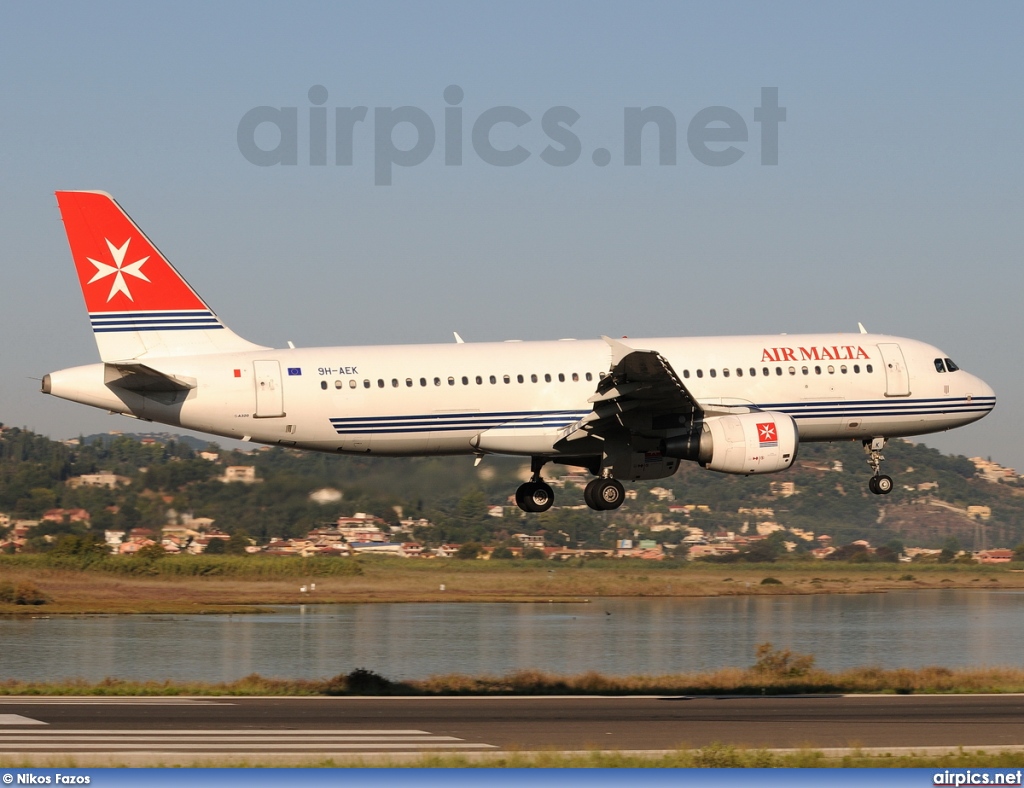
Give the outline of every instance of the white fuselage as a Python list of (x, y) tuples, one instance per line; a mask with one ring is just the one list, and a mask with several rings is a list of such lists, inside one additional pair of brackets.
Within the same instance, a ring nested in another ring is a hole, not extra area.
[[(48, 375), (49, 394), (116, 412), (231, 438), (331, 452), (390, 455), (501, 453), (541, 456), (559, 454), (553, 446), (563, 430), (593, 410), (588, 400), (611, 364), (610, 344), (599, 340), (310, 348), (137, 359), (159, 372), (193, 382), (195, 387), (175, 395), (150, 396), (105, 384), (103, 363), (68, 369)], [(694, 399), (704, 408), (743, 406), (788, 414), (796, 420), (801, 442), (921, 435), (958, 427), (984, 417), (996, 404), (992, 388), (964, 370), (939, 372), (935, 363), (947, 354), (916, 340), (868, 334), (822, 334), (730, 337), (627, 339), (631, 348), (656, 350), (668, 361)]]

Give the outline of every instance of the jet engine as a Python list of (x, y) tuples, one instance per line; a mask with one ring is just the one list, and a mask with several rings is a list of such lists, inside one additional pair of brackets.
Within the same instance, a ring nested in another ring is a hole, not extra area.
[(666, 438), (662, 445), (663, 456), (696, 461), (703, 467), (719, 472), (746, 475), (778, 472), (789, 468), (796, 458), (799, 438), (795, 421), (786, 414), (767, 411), (707, 417), (703, 421), (700, 430), (683, 435)]

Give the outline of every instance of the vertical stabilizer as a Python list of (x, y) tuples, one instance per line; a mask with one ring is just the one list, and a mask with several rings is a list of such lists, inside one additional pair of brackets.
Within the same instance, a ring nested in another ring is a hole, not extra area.
[(261, 347), (243, 339), (227, 328), (108, 193), (94, 191), (59, 191), (56, 195), (86, 305), (101, 357), (104, 362), (147, 358), (255, 350)]

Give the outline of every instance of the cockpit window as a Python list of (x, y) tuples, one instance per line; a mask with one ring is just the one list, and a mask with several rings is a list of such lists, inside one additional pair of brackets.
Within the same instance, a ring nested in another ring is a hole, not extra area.
[(935, 358), (934, 361), (935, 368), (937, 372), (942, 373), (946, 371), (942, 358)]
[(950, 358), (945, 358), (946, 369), (947, 368), (949, 372), (954, 372), (959, 370), (959, 368)]

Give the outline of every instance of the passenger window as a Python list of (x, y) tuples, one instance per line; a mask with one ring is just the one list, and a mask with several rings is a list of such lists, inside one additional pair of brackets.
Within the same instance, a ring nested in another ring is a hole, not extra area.
[(414, 383), (412, 379), (408, 378), (405, 382), (407, 387), (412, 387)]
[(738, 368), (737, 367), (736, 372), (737, 377), (741, 377), (743, 376), (743, 372), (742, 368)]
[(321, 387), (324, 391), (325, 390), (328, 388), (327, 383), (326, 381), (321, 381)]
[(820, 366), (815, 366), (815, 374), (820, 375), (822, 370)]
[(853, 365), (853, 370), (855, 374), (859, 374), (860, 372), (860, 366), (858, 365)]
[(726, 369), (723, 369), (723, 377), (729, 377), (730, 373), (728, 368), (724, 368)]
[(369, 379), (364, 379), (363, 386), (364, 384), (364, 388), (370, 388), (371, 384)]
[(827, 368), (827, 370), (830, 375), (835, 373), (835, 369), (834, 366), (830, 365)]
[(866, 372), (870, 374), (871, 373), (873, 372), (873, 365), (869, 364), (865, 366), (865, 368)]
[(604, 379), (606, 376), (607, 378), (607, 373), (606, 373), (602, 371), (598, 373), (599, 379)]
[(686, 380), (687, 379), (690, 377), (690, 373), (689, 370), (683, 370), (683, 376)]
[(517, 382), (521, 384), (524, 383), (524, 377), (522, 374), (518, 374), (520, 375), (517, 375)]
[(592, 373), (588, 372), (584, 375), (587, 382), (592, 381), (593, 377), (592, 378)]
[(809, 375), (809, 371), (808, 367), (804, 366), (800, 369), (802, 369), (802, 373), (805, 375)]
[(842, 365), (840, 368), (842, 374), (847, 374), (848, 371), (846, 365)]
[(770, 372), (769, 368), (764, 366), (762, 371), (764, 376), (769, 376)]
[(551, 382), (552, 379), (550, 374), (545, 374), (544, 376), (545, 382)]
[(579, 381), (579, 377), (578, 373), (572, 373), (572, 380), (573, 382), (577, 382)]
[(959, 367), (949, 358), (945, 358), (946, 366), (949, 372), (959, 371)]
[(435, 377), (433, 380), (434, 385), (436, 386), (440, 386), (441, 384), (441, 380), (439, 377)]
[(497, 380), (495, 376), (491, 375), (490, 377), (489, 375), (489, 382), (492, 384), (496, 384)]
[(383, 388), (385, 385), (385, 383), (383, 379), (378, 379), (378, 380), (377, 384), (379, 388)]
[(392, 379), (392, 387), (396, 388), (400, 385), (398, 379)]
[(776, 367), (776, 374), (777, 376), (781, 376), (783, 373), (783, 371), (781, 367)]
[(482, 385), (483, 381), (482, 377), (480, 376), (476, 376), (475, 380), (476, 384), (481, 385)]
[(537, 383), (538, 381), (538, 376), (535, 374), (531, 374), (530, 378), (532, 383)]
[(714, 369), (710, 369), (709, 372), (710, 377), (715, 378), (717, 375), (717, 371)]
[(349, 385), (350, 389), (354, 389), (357, 387), (357, 383), (355, 379), (350, 379), (349, 381)]
[(448, 385), (450, 386), (454, 386), (455, 384), (455, 378), (451, 376), (448, 379)]
[(558, 377), (559, 382), (565, 382), (565, 377), (564, 373), (560, 373), (559, 372)]
[(467, 376), (463, 376), (461, 380), (463, 385), (469, 385), (469, 379)]
[(790, 375), (795, 375), (796, 373), (796, 368), (791, 366), (788, 369)]
[(506, 375), (503, 376), (503, 382), (506, 384), (510, 383), (510, 376), (506, 374)]
[(933, 361), (935, 368), (938, 373), (945, 373), (946, 371), (942, 358), (937, 358)]
[[(341, 389), (343, 385), (342, 381), (340, 380), (336, 380), (335, 383), (335, 388), (337, 389)], [(326, 385), (322, 387), (326, 388)], [(324, 383), (326, 384), (326, 381)]]

